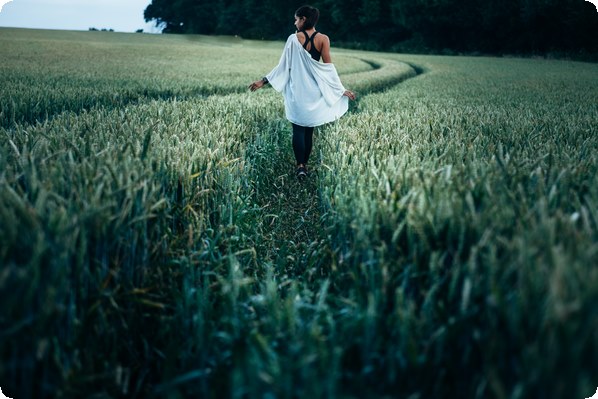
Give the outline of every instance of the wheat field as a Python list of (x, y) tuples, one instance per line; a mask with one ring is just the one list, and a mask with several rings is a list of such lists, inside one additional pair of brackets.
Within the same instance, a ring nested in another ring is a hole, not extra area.
[(345, 118), (317, 129), (309, 179), (295, 180), (290, 125), (284, 118), (283, 97), (269, 88), (251, 94), (246, 87), (276, 65), (284, 43), (245, 40), (241, 38), (0, 29), (0, 38), (0, 357), (0, 386), (7, 397), (39, 397), (382, 398), (585, 398), (594, 394), (598, 381), (598, 65), (562, 60), (388, 54), (334, 49), (332, 55), (344, 85), (359, 94)]

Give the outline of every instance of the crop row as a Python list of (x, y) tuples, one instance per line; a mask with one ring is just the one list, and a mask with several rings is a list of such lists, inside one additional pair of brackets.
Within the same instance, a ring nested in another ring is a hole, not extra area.
[[(362, 330), (343, 336), (362, 349), (361, 369), (373, 369), (379, 380), (390, 384), (402, 375), (411, 375), (403, 384), (428, 385), (431, 396), (560, 397), (587, 395), (593, 391), (597, 346), (595, 333), (598, 278), (596, 271), (598, 228), (598, 141), (596, 69), (591, 65), (515, 60), (443, 58), (427, 73), (383, 93), (370, 95), (361, 102), (359, 111), (322, 131), (323, 174), (320, 184), (329, 217), (327, 224), (338, 255), (338, 289), (355, 304), (354, 319), (364, 318)], [(413, 61), (425, 66), (427, 59), (413, 56)]]
[[(17, 124), (34, 123), (68, 111), (78, 112), (96, 107), (120, 108), (130, 104), (156, 99), (185, 99), (245, 92), (250, 82), (266, 74), (277, 62), (282, 48), (280, 44), (234, 40), (227, 41), (191, 36), (157, 36), (117, 34), (46, 31), (34, 31), (2, 28), (0, 32), (0, 56), (3, 60), (0, 70), (0, 126), (8, 128)], [(369, 71), (372, 66), (356, 57), (341, 52), (335, 59), (342, 74)]]

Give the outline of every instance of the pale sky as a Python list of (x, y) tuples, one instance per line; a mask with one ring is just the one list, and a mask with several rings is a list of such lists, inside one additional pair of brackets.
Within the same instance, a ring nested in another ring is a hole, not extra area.
[(144, 23), (143, 12), (152, 0), (11, 0), (0, 0), (0, 27), (15, 27), (49, 29), (82, 30), (87, 30), (92, 27), (99, 29), (113, 29), (119, 32), (134, 32), (140, 28), (147, 32), (159, 32), (152, 23)]

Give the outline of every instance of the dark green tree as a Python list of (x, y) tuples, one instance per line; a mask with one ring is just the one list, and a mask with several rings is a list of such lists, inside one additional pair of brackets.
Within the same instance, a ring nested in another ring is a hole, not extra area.
[[(421, 51), (479, 52), (492, 54), (509, 53), (532, 53), (563, 52), (568, 54), (598, 52), (598, 42), (594, 39), (598, 26), (598, 14), (591, 3), (581, 0), (486, 0), (482, 2), (475, 0), (343, 0), (314, 0), (311, 4), (321, 9), (321, 16), (318, 28), (329, 35), (336, 44), (379, 50), (409, 48)], [(143, 13), (146, 21), (155, 21), (167, 33), (191, 33), (233, 35), (256, 39), (285, 39), (293, 30), (293, 13), (304, 2), (293, 0), (152, 0)], [(402, 43), (412, 43), (407, 48)]]

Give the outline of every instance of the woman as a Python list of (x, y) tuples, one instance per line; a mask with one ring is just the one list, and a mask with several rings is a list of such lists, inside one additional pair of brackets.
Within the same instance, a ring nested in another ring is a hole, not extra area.
[[(289, 36), (278, 65), (270, 73), (260, 80), (253, 82), (249, 87), (252, 92), (270, 83), (275, 90), (284, 94), (286, 118), (292, 123), (293, 133), (292, 143), (297, 165), (297, 176), (302, 178), (307, 176), (307, 163), (311, 152), (314, 127), (335, 121), (347, 112), (349, 99), (354, 100), (356, 94), (344, 88), (330, 57), (330, 40), (327, 36), (316, 31), (315, 26), (319, 17), (319, 9), (309, 6), (302, 6), (295, 13), (295, 24), (297, 32)], [(324, 63), (319, 63), (320, 57)]]

